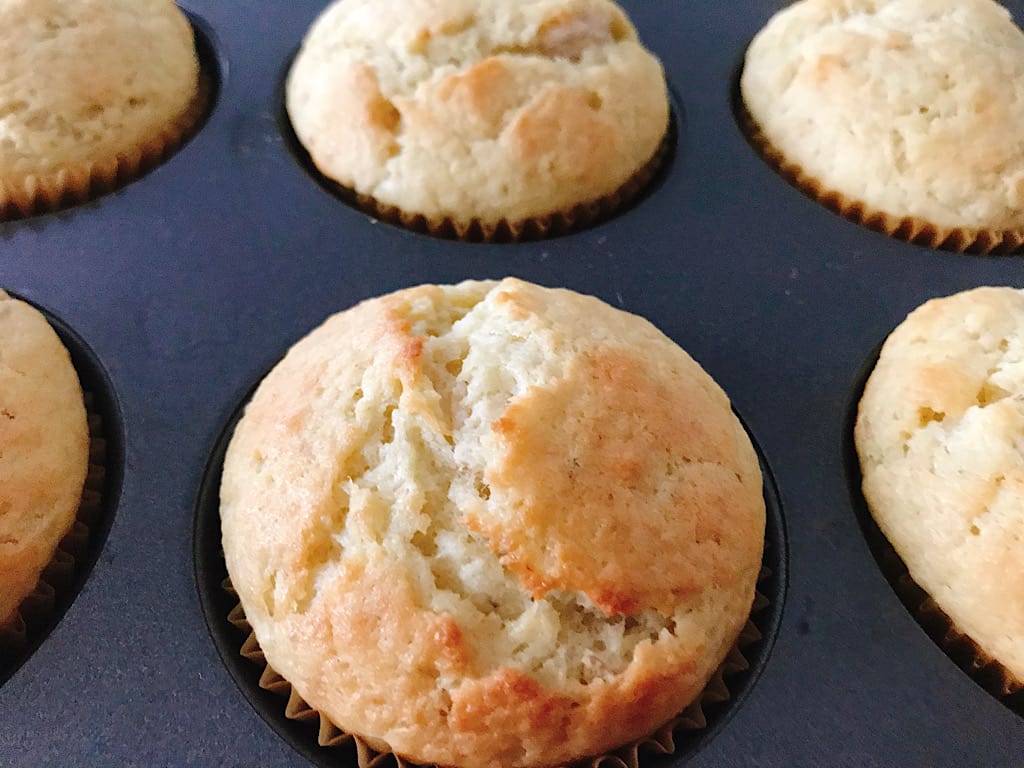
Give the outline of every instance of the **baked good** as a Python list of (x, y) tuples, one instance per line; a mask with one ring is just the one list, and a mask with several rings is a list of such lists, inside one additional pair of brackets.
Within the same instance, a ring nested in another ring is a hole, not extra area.
[(33, 591), (42, 572), (53, 557), (59, 543), (75, 522), (88, 465), (89, 439), (82, 391), (67, 351), (44, 317), (34, 308), (0, 291), (0, 628), (15, 620), (20, 602)]
[(81, 200), (134, 177), (174, 146), (194, 123), (200, 110), (199, 67), (191, 26), (172, 0), (0, 0), (0, 165), (0, 219), (29, 214)]
[(984, 287), (927, 302), (908, 316), (886, 341), (861, 399), (854, 436), (863, 474), (863, 492), (875, 521), (906, 565), (911, 577), (935, 602), (957, 628), (1020, 680), (1024, 680), (1024, 547), (1024, 343), (1024, 290)]
[(1006, 9), (992, 0), (802, 0), (778, 12), (749, 46), (741, 81), (742, 101), (753, 121), (756, 142), (782, 170), (809, 193), (849, 217), (900, 237), (959, 250), (1012, 250), (1024, 243), (1024, 36)]
[(541, 766), (593, 755), (646, 735), (693, 701), (732, 646), (749, 615), (763, 548), (765, 517), (760, 470), (751, 444), (722, 391), (692, 358), (645, 320), (573, 292), (511, 280), (419, 286), (365, 302), (334, 316), (294, 346), (261, 384), (237, 426), (225, 458), (221, 491), (223, 542), (228, 572), (267, 661), (309, 704), (347, 732), (418, 762), (460, 766)]
[(642, 47), (626, 15), (610, 0), (444, 0), (440, 2), (339, 0), (326, 9), (310, 30), (287, 78), (287, 110), (297, 136), (322, 174), (355, 192), (369, 210), (410, 226), (421, 220), (431, 232), (450, 227), (460, 235), (477, 226), (486, 238), (501, 226), (519, 231), (528, 223), (586, 216), (581, 204), (595, 204), (602, 210), (621, 204), (625, 194), (653, 175), (652, 163), (667, 131), (669, 111), (663, 70), (654, 56)]

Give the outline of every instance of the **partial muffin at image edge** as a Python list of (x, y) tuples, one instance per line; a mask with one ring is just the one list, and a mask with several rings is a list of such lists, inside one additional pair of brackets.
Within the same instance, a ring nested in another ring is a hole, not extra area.
[(368, 213), (400, 225), (442, 236), (481, 240), (514, 240), (562, 234), (594, 223), (628, 204), (651, 181), (669, 149), (667, 87), (660, 62), (642, 46), (626, 14), (610, 0), (552, 0), (416, 3), (403, 0), (382, 6), (365, 0), (338, 0), (325, 10), (311, 28), (288, 74), (286, 100), (291, 126), (315, 167)]
[[(888, 574), (914, 613), (952, 657), (998, 698), (1021, 689), (1024, 678), (1024, 587), (1019, 564), (1024, 557), (1024, 449), (1019, 442), (1024, 430), (1024, 290), (984, 287), (929, 301), (912, 312), (886, 341), (860, 401), (854, 436), (862, 471), (863, 493), (872, 516), (903, 564)], [(900, 582), (906, 572), (920, 591)]]
[(80, 509), (89, 466), (90, 446), (86, 409), (79, 382), (67, 351), (44, 317), (34, 308), (0, 291), (0, 635), (5, 639), (0, 650), (5, 655), (19, 650), (9, 638), (22, 634), (21, 603), (34, 594), (45, 570), (59, 557), (62, 540), (74, 529)]
[(1024, 58), (1024, 35), (1006, 9), (992, 0), (802, 0), (779, 11), (749, 45), (740, 82), (740, 118), (752, 143), (781, 174), (821, 203), (848, 218), (899, 239), (958, 252), (1014, 252), (1024, 245)]
[(171, 0), (0, 0), (0, 106), (0, 221), (52, 211), (99, 196), (134, 179), (159, 162), (185, 138), (205, 110), (209, 86), (201, 75), (192, 29), (187, 18)]
[(237, 426), (225, 459), (221, 490), (223, 543), (228, 572), (267, 662), (317, 711), (372, 746), (424, 764), (546, 766), (597, 755), (653, 732), (695, 700), (734, 644), (751, 611), (764, 543), (765, 508), (757, 456), (722, 391), (690, 357), (648, 322), (586, 296), (509, 279), (498, 283), (421, 286), (374, 299), (334, 316), (294, 346), (262, 383)]

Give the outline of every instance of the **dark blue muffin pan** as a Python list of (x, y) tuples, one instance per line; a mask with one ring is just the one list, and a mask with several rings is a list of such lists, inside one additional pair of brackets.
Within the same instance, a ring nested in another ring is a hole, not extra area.
[[(830, 213), (779, 177), (747, 143), (735, 119), (735, 87), (746, 45), (783, 1), (623, 0), (642, 38), (664, 63), (674, 105), (674, 153), (658, 181), (638, 204), (596, 227), (557, 238), (517, 244), (474, 244), (437, 239), (376, 221), (345, 204), (314, 177), (283, 121), (281, 81), (302, 38), (326, 0), (190, 0), (185, 5), (203, 41), (205, 65), (218, 83), (209, 119), (194, 137), (165, 163), (117, 192), (69, 210), (0, 225), (0, 285), (44, 309), (59, 325), (113, 435), (104, 518), (75, 588), (26, 656), (0, 678), (0, 766), (354, 766), (351, 751), (317, 748), (315, 729), (284, 719), (284, 701), (257, 688), (258, 668), (238, 656), (217, 540), (216, 485), (226, 432), (255, 384), (292, 344), (328, 316), (363, 299), (417, 283), (512, 276), (591, 294), (651, 320), (697, 359), (728, 393), (761, 453), (769, 512), (767, 577), (760, 587), (771, 604), (753, 617), (765, 637), (748, 650), (751, 669), (731, 679), (732, 701), (709, 708), (709, 728), (682, 737), (676, 755), (646, 759), (645, 765), (706, 767), (1020, 766), (1024, 752), (1024, 720), (964, 673), (904, 608), (872, 553), (851, 446), (852, 413), (879, 344), (910, 310), (929, 298), (981, 285), (1021, 285), (1024, 256), (964, 256), (895, 241)], [(1010, 4), (1020, 23), (1024, 1)]]

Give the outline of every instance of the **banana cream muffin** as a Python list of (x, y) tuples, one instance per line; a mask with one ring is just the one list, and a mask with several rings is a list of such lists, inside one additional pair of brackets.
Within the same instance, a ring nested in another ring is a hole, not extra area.
[(190, 24), (172, 0), (0, 0), (0, 161), (0, 219), (51, 209), (125, 182), (160, 159), (192, 126), (199, 114), (199, 66)]
[(957, 628), (1021, 682), (1024, 677), (1024, 467), (1024, 290), (984, 287), (928, 302), (913, 312), (888, 338), (864, 391), (854, 434), (863, 473), (863, 491), (874, 519), (906, 565), (912, 578), (935, 602)]
[(314, 23), (287, 78), (287, 109), (297, 136), (322, 174), (357, 193), (365, 206), (407, 224), (423, 219), (432, 231), (450, 224), (459, 234), (478, 225), (486, 235), (504, 222), (516, 231), (524, 224), (556, 216), (583, 217), (582, 203), (606, 209), (620, 204), (653, 174), (652, 164), (667, 130), (669, 114), (666, 85), (660, 62), (642, 46), (624, 11), (608, 0), (442, 0), (438, 2), (337, 0)]
[(1012, 250), (1024, 243), (1024, 36), (1006, 9), (991, 0), (802, 0), (778, 12), (749, 46), (741, 82), (742, 97), (761, 147), (799, 186), (849, 217), (904, 238), (964, 250)]
[(548, 766), (603, 752), (647, 735), (695, 699), (733, 645), (750, 612), (763, 549), (765, 514), (760, 471), (753, 447), (720, 388), (685, 352), (645, 320), (576, 293), (510, 280), (443, 286), (424, 285), (365, 302), (333, 317), (294, 346), (261, 384), (236, 429), (226, 456), (221, 489), (223, 543), (229, 574), (268, 663), (314, 708), (349, 733), (420, 763), (459, 766)]
[(54, 556), (58, 544), (75, 522), (88, 467), (89, 438), (82, 392), (68, 353), (44, 317), (34, 308), (0, 291), (0, 628), (15, 620), (20, 602), (33, 591), (42, 572)]

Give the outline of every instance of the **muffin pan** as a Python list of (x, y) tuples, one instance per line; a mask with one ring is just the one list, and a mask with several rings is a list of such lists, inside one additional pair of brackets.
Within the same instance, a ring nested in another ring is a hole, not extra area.
[[(971, 765), (1016, 766), (1024, 746), (1024, 721), (968, 677), (928, 636), (904, 607), (873, 556), (861, 521), (849, 415), (879, 344), (910, 310), (929, 298), (984, 284), (1020, 284), (1021, 257), (962, 256), (896, 241), (840, 218), (806, 197), (770, 169), (747, 143), (733, 116), (735, 82), (746, 44), (783, 2), (756, 0), (742, 4), (653, 0), (623, 2), (645, 42), (663, 61), (674, 96), (675, 154), (659, 183), (638, 204), (596, 227), (558, 238), (518, 244), (473, 244), (436, 239), (375, 221), (345, 205), (310, 178), (280, 125), (282, 73), (324, 0), (252, 0), (247, 6), (192, 0), (185, 6), (210, 46), (206, 67), (220, 74), (220, 93), (204, 128), (170, 160), (116, 193), (60, 213), (0, 225), (0, 285), (53, 313), (91, 353), (78, 370), (96, 369), (124, 449), (115, 449), (120, 499), (110, 497), (110, 533), (78, 595), (53, 630), (0, 687), (0, 765), (303, 766), (310, 762), (350, 765), (346, 755), (325, 758), (259, 717), (259, 695), (220, 658), (221, 629), (202, 609), (215, 601), (215, 522), (211, 498), (225, 429), (252, 387), (287, 348), (330, 314), (365, 298), (412, 284), (509, 275), (592, 294), (648, 318), (691, 353), (725, 389), (759, 447), (772, 480), (768, 557), (777, 560), (764, 621), (767, 636), (752, 654), (753, 666), (703, 732), (674, 755), (647, 759), (643, 765), (732, 766), (933, 766), (959, 759)], [(1008, 3), (1019, 24), (1024, 18), (1024, 2)]]

